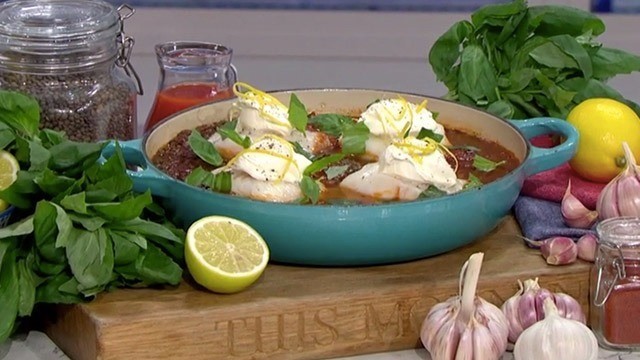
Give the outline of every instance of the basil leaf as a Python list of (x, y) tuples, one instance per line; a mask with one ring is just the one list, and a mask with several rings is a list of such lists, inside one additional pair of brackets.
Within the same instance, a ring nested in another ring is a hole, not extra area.
[(302, 155), (309, 160), (312, 161), (314, 160), (314, 155), (305, 150), (298, 142), (290, 142), (292, 145), (295, 152)]
[(61, 172), (68, 176), (75, 176), (91, 165), (96, 163), (100, 156), (104, 145), (100, 143), (87, 143), (70, 141), (66, 141), (50, 147), (51, 160), (49, 166), (50, 169)]
[(490, 101), (496, 101), (497, 78), (493, 66), (479, 45), (469, 45), (462, 51), (460, 63), (460, 71), (465, 75), (458, 78), (458, 90), (462, 93), (468, 96), (476, 102), (484, 98)]
[(27, 137), (27, 139), (32, 139), (38, 135), (40, 122), (40, 107), (38, 101), (33, 97), (17, 92), (4, 90), (0, 90), (0, 119), (7, 125), (19, 134)]
[(238, 121), (231, 121), (227, 122), (218, 128), (217, 132), (221, 135), (222, 139), (228, 138), (245, 149), (251, 146), (251, 140), (249, 136), (242, 136), (236, 132), (235, 128)]
[(89, 204), (90, 208), (100, 216), (109, 221), (122, 221), (131, 220), (139, 217), (146, 206), (152, 203), (152, 199), (150, 190), (147, 190), (146, 192), (140, 195), (120, 202), (106, 203), (99, 203)]
[(352, 118), (343, 115), (337, 114), (319, 114), (309, 118), (309, 123), (316, 127), (321, 131), (333, 136), (338, 137), (342, 135), (344, 128), (354, 124), (355, 122)]
[(142, 237), (136, 234), (132, 234), (127, 232), (107, 231), (113, 244), (114, 254), (114, 265), (119, 266), (128, 264), (134, 262), (138, 257), (142, 248), (137, 242), (143, 241), (146, 249), (146, 240)]
[(328, 166), (333, 163), (337, 162), (343, 159), (347, 155), (343, 154), (333, 154), (321, 158), (316, 160), (304, 169), (303, 175), (312, 175), (318, 172), (324, 170)]
[(432, 185), (429, 186), (429, 187), (422, 192), (419, 196), (419, 198), (434, 198), (441, 197), (447, 195), (447, 193), (443, 191)]
[(421, 129), (416, 137), (418, 139), (430, 138), (431, 139), (437, 142), (441, 142), (444, 137), (443, 135), (436, 133), (432, 130), (431, 129), (421, 128)]
[(288, 112), (288, 119), (291, 125), (296, 129), (304, 134), (307, 126), (308, 118), (308, 114), (304, 104), (302, 103), (296, 95), (292, 93), (290, 97), (290, 102)]
[[(110, 281), (114, 266), (113, 249), (111, 240), (106, 234), (105, 229), (101, 228), (96, 231), (92, 232), (73, 228), (71, 232), (70, 238), (66, 247), (66, 253), (72, 273), (79, 284), (81, 292), (86, 296), (94, 295), (96, 287), (105, 286)], [(84, 290), (90, 290), (85, 293)]]
[(9, 337), (13, 331), (18, 314), (19, 300), (19, 281), (17, 276), (16, 249), (10, 249), (5, 255), (0, 267), (0, 292), (0, 317), (0, 341), (3, 341)]
[(214, 145), (202, 136), (199, 131), (194, 129), (188, 138), (188, 142), (191, 149), (199, 158), (208, 163), (214, 166), (219, 166), (224, 162)]
[(348, 126), (343, 129), (342, 140), (342, 153), (347, 154), (361, 154), (365, 152), (366, 148), (366, 142), (369, 137), (369, 130), (367, 126), (363, 122), (359, 122)]
[(204, 186), (214, 191), (224, 193), (230, 193), (232, 186), (232, 180), (231, 173), (227, 172), (221, 172), (214, 174), (200, 167), (198, 167), (190, 172), (190, 174), (185, 178), (185, 182), (190, 185), (199, 187)]
[(318, 202), (320, 193), (320, 188), (316, 181), (307, 175), (303, 175), (302, 180), (300, 184), (301, 192), (302, 190), (303, 197), (302, 202), (309, 201), (313, 204), (315, 204)]
[(459, 59), (461, 51), (461, 44), (474, 32), (475, 26), (468, 21), (464, 20), (455, 23), (443, 34), (435, 41), (429, 52), (428, 58), (437, 80), (444, 82), (447, 88), (451, 89), (457, 86), (457, 72), (451, 70)]
[(18, 316), (30, 316), (35, 305), (36, 289), (37, 285), (41, 282), (39, 278), (31, 269), (30, 264), (27, 264), (28, 259), (34, 259), (30, 257), (26, 259), (19, 259), (17, 263), (17, 273), (19, 289)]
[(619, 74), (628, 74), (636, 71), (640, 71), (640, 56), (617, 49), (602, 47), (591, 57), (594, 69), (593, 77), (594, 77), (600, 80), (606, 80)]
[(473, 165), (474, 168), (480, 171), (486, 172), (490, 172), (494, 170), (499, 166), (504, 164), (505, 162), (504, 160), (499, 162), (494, 162), (478, 154), (475, 154)]
[(193, 186), (200, 187), (206, 180), (211, 174), (211, 172), (206, 170), (201, 167), (196, 167), (198, 168), (193, 169), (185, 179), (185, 183), (186, 183)]
[(463, 188), (464, 190), (478, 188), (482, 186), (483, 184), (478, 177), (477, 178), (474, 174), (470, 173), (469, 175), (468, 182), (465, 184)]
[(150, 247), (146, 250), (142, 250), (135, 261), (124, 266), (116, 267), (116, 272), (130, 279), (137, 279), (146, 285), (165, 284), (178, 285), (182, 277), (182, 269), (166, 255), (155, 247)]
[(339, 166), (331, 166), (325, 169), (325, 173), (328, 180), (331, 180), (343, 174), (349, 169), (349, 165), (341, 165)]

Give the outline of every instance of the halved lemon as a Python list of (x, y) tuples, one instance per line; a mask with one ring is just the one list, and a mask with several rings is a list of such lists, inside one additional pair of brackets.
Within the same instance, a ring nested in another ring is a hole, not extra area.
[(249, 225), (237, 219), (221, 216), (207, 216), (193, 223), (187, 231), (185, 249), (185, 258), (188, 270), (197, 283), (214, 292), (223, 293), (235, 293), (243, 290), (255, 282), (261, 275), (267, 266), (270, 254), (268, 246), (261, 236)]
[[(17, 178), (17, 173), (20, 169), (19, 164), (16, 158), (10, 153), (4, 150), (0, 150), (0, 190), (5, 190), (14, 183)], [(0, 211), (3, 211), (8, 208), (9, 204), (5, 200), (0, 199)]]

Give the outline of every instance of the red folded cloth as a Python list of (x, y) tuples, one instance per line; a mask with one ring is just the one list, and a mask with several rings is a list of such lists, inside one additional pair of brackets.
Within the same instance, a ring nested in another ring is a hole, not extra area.
[(575, 196), (588, 208), (592, 210), (595, 209), (598, 197), (600, 193), (606, 184), (590, 182), (580, 177), (566, 163), (558, 167), (533, 175), (525, 180), (521, 193), (523, 195), (555, 202), (561, 202), (567, 187), (570, 178), (571, 181), (571, 193)]

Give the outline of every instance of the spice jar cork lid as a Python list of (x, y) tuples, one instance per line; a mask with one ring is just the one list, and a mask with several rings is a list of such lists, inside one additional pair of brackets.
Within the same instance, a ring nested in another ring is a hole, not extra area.
[(0, 64), (19, 66), (27, 62), (31, 66), (38, 65), (44, 68), (61, 68), (71, 65), (80, 64), (85, 66), (112, 59), (117, 55), (117, 44), (115, 40), (121, 28), (118, 10), (110, 4), (101, 0), (10, 0), (0, 4)]

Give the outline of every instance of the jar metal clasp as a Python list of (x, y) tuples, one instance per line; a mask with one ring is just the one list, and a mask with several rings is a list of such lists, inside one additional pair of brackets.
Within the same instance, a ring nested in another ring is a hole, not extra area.
[(116, 65), (124, 69), (125, 73), (131, 78), (133, 79), (136, 85), (136, 90), (139, 95), (143, 95), (143, 89), (141, 80), (130, 61), (133, 47), (135, 43), (135, 41), (133, 37), (126, 35), (124, 28), (124, 24), (125, 20), (131, 17), (135, 13), (135, 9), (127, 4), (122, 4), (117, 9), (120, 20), (119, 19), (120, 29), (117, 38), (119, 50), (117, 59), (116, 60)]
[[(618, 280), (626, 278), (626, 273), (624, 263), (624, 258), (622, 250), (618, 244), (601, 239), (598, 248), (598, 253), (596, 257), (597, 281), (594, 298), (594, 305), (600, 307), (604, 305), (609, 297)], [(605, 271), (607, 267), (612, 268), (613, 274), (606, 275)], [(610, 251), (605, 250), (605, 247), (613, 249), (616, 254), (609, 256)]]

